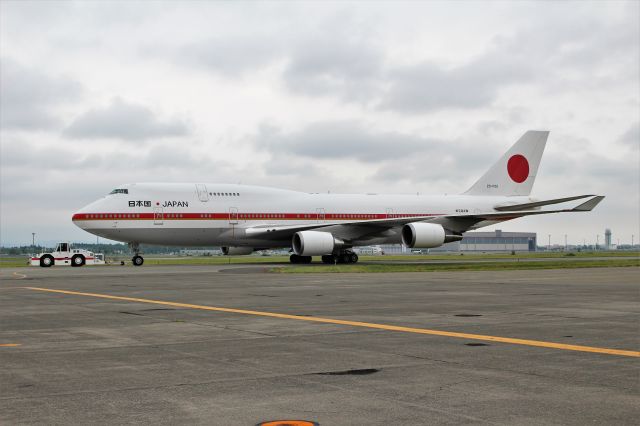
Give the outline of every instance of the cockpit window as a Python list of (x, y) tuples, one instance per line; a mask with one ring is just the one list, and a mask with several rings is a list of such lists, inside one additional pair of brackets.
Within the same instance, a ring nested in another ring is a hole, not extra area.
[(111, 194), (128, 194), (128, 189), (114, 189), (114, 190), (109, 193)]

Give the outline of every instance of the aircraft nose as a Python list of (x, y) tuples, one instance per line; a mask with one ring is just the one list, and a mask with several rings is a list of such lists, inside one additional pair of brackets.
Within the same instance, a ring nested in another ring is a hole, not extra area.
[(82, 229), (86, 229), (86, 222), (89, 218), (89, 215), (84, 208), (81, 209), (73, 213), (72, 218), (72, 222), (77, 226)]
[(72, 221), (75, 225), (84, 230), (89, 229), (90, 221), (96, 217), (98, 210), (96, 204), (100, 201), (96, 201), (85, 206), (80, 209), (72, 214)]

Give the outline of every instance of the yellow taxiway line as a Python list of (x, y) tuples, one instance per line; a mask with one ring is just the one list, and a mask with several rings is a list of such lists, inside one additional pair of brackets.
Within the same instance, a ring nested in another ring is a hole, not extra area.
[(21, 346), (21, 344), (13, 343), (9, 343), (1, 344), (0, 342), (0, 347), (14, 347)]
[(552, 342), (484, 335), (436, 330), (363, 322), (317, 317), (310, 317), (287, 314), (239, 309), (208, 306), (166, 301), (91, 293), (32, 287), (23, 287), (26, 289), (47, 292), (100, 298), (178, 307), (202, 310), (241, 314), (322, 323), (335, 324), (375, 329), (459, 338), (548, 348), (612, 355), (635, 357), (640, 357), (640, 352), (636, 351), (565, 344)]

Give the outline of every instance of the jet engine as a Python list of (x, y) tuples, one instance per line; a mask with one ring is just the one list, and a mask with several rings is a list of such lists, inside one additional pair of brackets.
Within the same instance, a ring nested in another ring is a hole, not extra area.
[(449, 242), (458, 241), (462, 240), (462, 235), (453, 233), (448, 233), (441, 225), (435, 224), (415, 222), (404, 225), (402, 229), (402, 241), (405, 246), (412, 248), (432, 248), (437, 247)]
[(315, 231), (299, 231), (294, 234), (292, 241), (292, 247), (295, 254), (301, 256), (312, 256), (333, 254), (334, 248), (343, 245), (342, 241), (335, 238), (331, 233)]
[(223, 255), (246, 255), (250, 254), (255, 250), (251, 247), (221, 247), (221, 249), (223, 253)]

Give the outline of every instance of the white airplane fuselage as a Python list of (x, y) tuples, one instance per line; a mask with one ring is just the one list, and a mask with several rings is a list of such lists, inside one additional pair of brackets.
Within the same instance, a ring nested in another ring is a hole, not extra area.
[[(258, 248), (291, 247), (290, 239), (276, 240), (269, 238), (254, 237), (246, 231), (255, 227), (334, 223), (364, 222), (392, 218), (415, 217), (433, 217), (493, 211), (493, 206), (506, 203), (523, 203), (531, 201), (529, 197), (511, 196), (429, 195), (351, 194), (308, 193), (264, 187), (232, 184), (146, 183), (121, 185), (118, 193), (112, 193), (81, 209), (72, 216), (76, 225), (93, 234), (117, 241), (164, 245), (193, 246), (244, 246)], [(352, 245), (382, 244), (400, 244), (401, 240), (399, 230), (390, 230), (384, 234), (352, 241)]]

